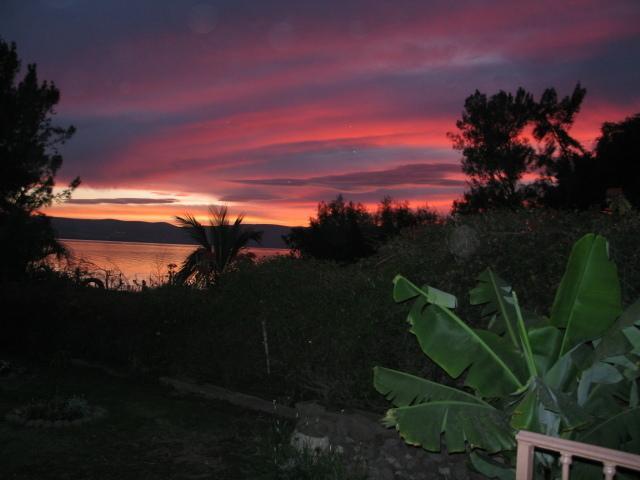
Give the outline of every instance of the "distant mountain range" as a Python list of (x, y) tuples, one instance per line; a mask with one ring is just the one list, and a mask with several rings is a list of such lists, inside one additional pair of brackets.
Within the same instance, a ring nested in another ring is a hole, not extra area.
[[(165, 222), (149, 222), (135, 221), (76, 219), (71, 218), (51, 217), (52, 224), (59, 238), (66, 239), (121, 241), (155, 243), (195, 244), (188, 234), (180, 228)], [(273, 248), (287, 248), (281, 236), (290, 233), (291, 227), (271, 224), (248, 224), (244, 227), (250, 227), (263, 232), (262, 247)], [(258, 246), (256, 243), (251, 246)]]

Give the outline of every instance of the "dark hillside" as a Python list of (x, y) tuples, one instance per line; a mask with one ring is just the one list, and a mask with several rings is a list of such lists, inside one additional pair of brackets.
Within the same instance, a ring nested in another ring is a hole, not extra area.
[[(140, 242), (155, 243), (195, 244), (189, 236), (182, 232), (180, 228), (165, 222), (156, 222), (126, 221), (106, 219), (102, 220), (78, 219), (53, 217), (51, 222), (59, 238), (72, 239)], [(291, 227), (269, 224), (242, 225), (263, 231), (262, 247), (273, 248), (287, 248), (281, 236), (289, 233)]]

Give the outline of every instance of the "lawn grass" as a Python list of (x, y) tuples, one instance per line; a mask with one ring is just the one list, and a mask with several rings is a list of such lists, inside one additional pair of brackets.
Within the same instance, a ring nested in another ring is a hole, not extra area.
[[(3, 417), (9, 411), (34, 399), (47, 399), (55, 395), (83, 395), (90, 404), (105, 407), (108, 413), (106, 417), (84, 426), (42, 429), (27, 428), (0, 421), (0, 478), (17, 480), (90, 479), (120, 480), (171, 479), (223, 479), (344, 478), (342, 468), (335, 462), (326, 462), (322, 465), (300, 466), (300, 454), (293, 462), (287, 440), (294, 425), (270, 416), (244, 410), (225, 403), (178, 395), (152, 381), (141, 379), (117, 379), (89, 369), (68, 368), (60, 369), (47, 368), (22, 374), (14, 378), (0, 379), (0, 413)], [(281, 467), (296, 464), (297, 473)]]

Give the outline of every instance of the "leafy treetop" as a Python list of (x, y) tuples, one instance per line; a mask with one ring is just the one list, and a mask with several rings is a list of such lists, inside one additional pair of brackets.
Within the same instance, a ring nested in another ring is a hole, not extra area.
[(29, 64), (22, 80), (17, 80), (21, 65), (17, 55), (15, 42), (10, 44), (0, 39), (0, 211), (7, 212), (16, 209), (27, 212), (32, 212), (57, 200), (68, 198), (72, 190), (80, 184), (79, 178), (74, 179), (66, 190), (58, 194), (53, 194), (54, 178), (63, 160), (56, 147), (66, 142), (74, 133), (76, 129), (72, 126), (65, 128), (53, 125), (51, 119), (54, 109), (60, 98), (60, 92), (53, 83), (46, 81), (39, 83), (35, 64)]
[[(559, 166), (584, 150), (578, 141), (569, 135), (569, 131), (581, 106), (586, 90), (577, 84), (572, 94), (559, 100), (554, 88), (546, 89), (537, 103), (532, 94), (520, 88), (513, 94), (501, 90), (490, 97), (478, 91), (466, 99), (462, 118), (456, 122), (459, 133), (448, 133), (455, 149), (462, 151), (462, 169), (469, 177), (469, 190), (465, 192), (463, 200), (454, 203), (454, 212), (465, 213), (485, 211), (490, 208), (515, 208), (523, 205), (528, 193), (521, 183), (524, 174), (535, 169), (541, 169), (549, 177), (554, 176)], [(534, 148), (526, 135), (528, 127), (532, 128), (531, 136), (543, 146), (538, 149)], [(544, 190), (550, 184), (547, 178), (538, 189)]]

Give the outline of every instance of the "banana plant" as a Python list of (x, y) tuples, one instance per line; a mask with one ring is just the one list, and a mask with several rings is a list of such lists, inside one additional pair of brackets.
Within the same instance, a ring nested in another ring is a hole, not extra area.
[[(387, 426), (394, 426), (406, 442), (432, 451), (469, 452), (473, 466), (489, 477), (504, 479), (515, 478), (511, 462), (515, 445), (515, 433), (521, 429), (640, 453), (640, 411), (638, 403), (638, 382), (640, 371), (640, 300), (623, 313), (616, 265), (610, 260), (606, 238), (589, 233), (575, 243), (548, 317), (538, 316), (523, 310), (512, 287), (489, 268), (479, 275), (477, 285), (470, 293), (470, 304), (482, 306), (481, 315), (488, 325), (486, 329), (474, 328), (455, 315), (456, 297), (427, 285), (419, 286), (399, 275), (393, 280), (395, 302), (412, 302), (407, 321), (423, 352), (453, 378), (464, 381), (460, 390), (385, 367), (374, 367), (374, 387), (393, 404), (383, 421)], [(540, 455), (541, 468), (553, 469), (550, 456)], [(503, 458), (497, 463), (491, 454), (499, 454)]]

